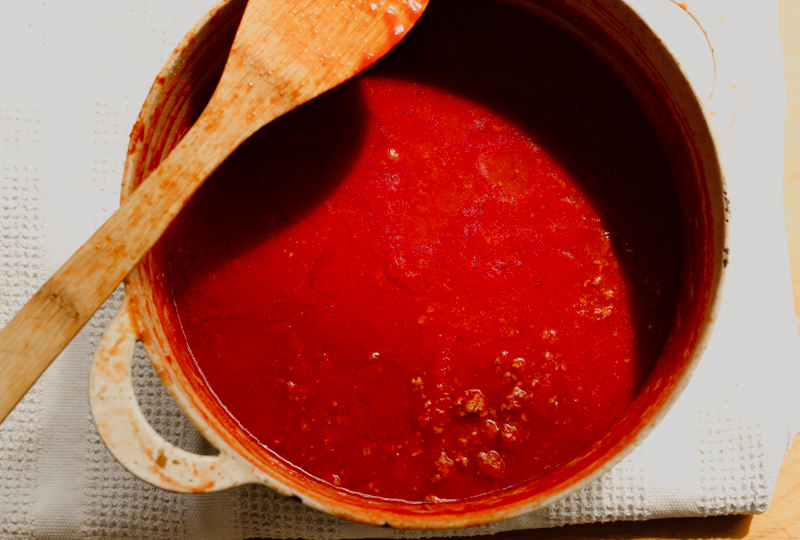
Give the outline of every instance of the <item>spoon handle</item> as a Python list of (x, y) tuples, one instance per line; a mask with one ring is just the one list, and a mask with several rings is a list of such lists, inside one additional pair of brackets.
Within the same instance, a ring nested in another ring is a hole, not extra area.
[(204, 112), (175, 149), (130, 196), (102, 227), (52, 276), (0, 333), (0, 419), (1, 423), (41, 374), (156, 242), (198, 187), (237, 146), (261, 127), (290, 110), (349, 79), (389, 51), (415, 23), (427, 4), (427, 0), (410, 0), (397, 6), (373, 3), (366, 0), (249, 0), (218, 86)]
[[(255, 128), (247, 129), (242, 120), (234, 121), (230, 108), (209, 106), (194, 126), (179, 144), (118, 209), (34, 295), (0, 333), (0, 423), (5, 418), (52, 361), (79, 331), (139, 261), (151, 248), (202, 182)], [(277, 116), (284, 111), (275, 111)]]

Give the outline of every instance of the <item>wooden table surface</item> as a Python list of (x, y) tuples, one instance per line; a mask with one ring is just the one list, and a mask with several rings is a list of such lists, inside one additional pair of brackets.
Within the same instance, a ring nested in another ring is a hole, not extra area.
[[(584, 539), (736, 539), (771, 540), (800, 539), (800, 435), (784, 460), (770, 508), (766, 513), (759, 515), (727, 516), (703, 518), (683, 518), (570, 526), (560, 528), (503, 533), (492, 538), (508, 540), (551, 538), (579, 540)], [(784, 207), (796, 313), (800, 316), (800, 0), (779, 0), (780, 25), (779, 30), (783, 51), (783, 61), (787, 84), (787, 118), (785, 126)]]

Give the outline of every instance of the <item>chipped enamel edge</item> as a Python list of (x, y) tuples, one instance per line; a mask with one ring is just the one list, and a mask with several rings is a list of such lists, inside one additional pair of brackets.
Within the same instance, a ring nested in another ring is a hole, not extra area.
[(249, 483), (260, 482), (259, 477), (224, 451), (216, 456), (204, 456), (191, 453), (176, 447), (158, 434), (143, 416), (134, 393), (131, 368), (135, 345), (139, 337), (135, 329), (129, 301), (127, 297), (103, 336), (94, 357), (90, 373), (90, 407), (99, 435), (113, 456), (129, 471), (143, 480), (165, 490), (188, 493), (214, 492)]

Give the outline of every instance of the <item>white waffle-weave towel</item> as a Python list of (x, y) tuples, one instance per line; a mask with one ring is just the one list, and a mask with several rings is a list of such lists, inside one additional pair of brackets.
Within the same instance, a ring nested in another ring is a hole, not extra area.
[[(602, 478), (568, 499), (522, 517), (475, 529), (437, 533), (443, 535), (465, 535), (584, 522), (763, 512), (768, 507), (782, 458), (800, 426), (800, 407), (791, 388), (800, 384), (800, 350), (792, 301), (782, 203), (783, 127), (786, 101), (778, 35), (777, 0), (725, 2), (726, 18), (753, 37), (754, 74), (746, 100), (722, 147), (733, 210), (731, 264), (724, 304), (711, 345), (693, 380), (669, 415), (641, 447)], [(0, 324), (4, 324), (49, 276), (116, 207), (128, 135), (151, 82), (176, 43), (211, 4), (213, 0), (69, 0), (61, 2), (4, 0), (0, 5)], [(137, 480), (116, 463), (99, 440), (90, 417), (87, 400), (88, 370), (93, 350), (121, 298), (117, 292), (55, 363), (0, 428), (0, 536), (4, 538), (187, 538), (208, 540), (255, 537), (310, 538), (416, 537), (424, 534), (371, 528), (338, 520), (254, 485), (213, 495), (181, 495), (160, 491)], [(140, 405), (155, 427), (170, 440), (189, 450), (203, 451), (206, 444), (173, 403), (141, 351), (134, 364)], [(663, 0), (637, 0), (645, 14)], [(663, 36), (680, 53), (682, 36)], [(713, 0), (691, 0), (690, 7)], [(696, 52), (690, 49), (682, 58), (690, 60)]]

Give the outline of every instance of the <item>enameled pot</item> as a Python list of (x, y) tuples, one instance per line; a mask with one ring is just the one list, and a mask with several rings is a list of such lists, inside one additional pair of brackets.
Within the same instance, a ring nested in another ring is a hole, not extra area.
[[(677, 183), (683, 231), (682, 288), (675, 321), (658, 363), (630, 406), (603, 437), (568, 464), (520, 486), (458, 502), (408, 503), (379, 499), (341, 490), (300, 473), (251, 439), (224, 410), (186, 358), (190, 358), (171, 299), (166, 274), (163, 242), (157, 245), (127, 279), (125, 301), (100, 344), (92, 370), (90, 391), (92, 411), (99, 433), (114, 456), (135, 475), (157, 487), (180, 492), (211, 492), (249, 483), (262, 483), (320, 510), (359, 522), (403, 528), (451, 528), (484, 524), (527, 512), (569, 495), (608, 470), (638, 445), (661, 419), (685, 387), (706, 346), (720, 303), (727, 254), (726, 239), (728, 214), (722, 170), (711, 126), (719, 118), (728, 118), (733, 103), (720, 87), (713, 102), (699, 98), (663, 43), (624, 0), (504, 0), (506, 4), (534, 14), (571, 35), (603, 60), (635, 96), (660, 138)], [(245, 5), (245, 0), (222, 0), (188, 33), (157, 78), (133, 128), (122, 188), (122, 198), (127, 197), (180, 140), (211, 95)], [(182, 409), (220, 454), (200, 457), (177, 448), (158, 435), (142, 416), (135, 399), (131, 378), (131, 358), (136, 340), (141, 340), (157, 372)], [(731, 79), (718, 61), (716, 80)]]

